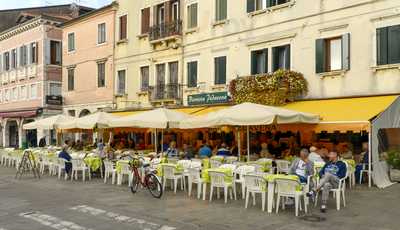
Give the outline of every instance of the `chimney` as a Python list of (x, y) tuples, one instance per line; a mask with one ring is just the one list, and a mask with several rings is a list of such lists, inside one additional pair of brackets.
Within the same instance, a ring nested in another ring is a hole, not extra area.
[(72, 3), (70, 7), (71, 11), (71, 16), (72, 18), (76, 18), (79, 17), (80, 13), (79, 14), (80, 8), (79, 10), (79, 5), (75, 3)]

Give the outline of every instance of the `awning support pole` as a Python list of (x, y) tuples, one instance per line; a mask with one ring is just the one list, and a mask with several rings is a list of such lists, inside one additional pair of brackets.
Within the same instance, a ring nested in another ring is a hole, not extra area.
[(240, 128), (238, 128), (237, 135), (238, 150), (238, 161), (240, 161), (241, 151), (241, 143), (240, 132)]
[[(368, 163), (369, 161), (368, 168), (368, 186), (371, 187), (372, 185), (372, 152), (371, 154), (372, 146), (372, 125), (371, 123), (368, 137)], [(357, 178), (356, 179), (357, 181)]]
[(154, 146), (155, 144), (154, 148), (155, 146), (155, 152), (157, 155), (157, 129), (155, 129), (154, 138)]
[(248, 154), (247, 159), (248, 157), (247, 161), (250, 162), (250, 137), (249, 126), (247, 126), (247, 156)]

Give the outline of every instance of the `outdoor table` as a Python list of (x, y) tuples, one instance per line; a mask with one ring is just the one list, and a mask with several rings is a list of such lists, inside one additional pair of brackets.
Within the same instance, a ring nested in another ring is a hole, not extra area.
[(233, 182), (234, 177), (233, 176), (233, 170), (229, 168), (213, 168), (211, 169), (206, 169), (202, 170), (201, 177), (204, 183), (203, 186), (203, 200), (207, 199), (206, 198), (206, 194), (207, 184), (210, 183), (210, 178), (209, 173), (210, 171), (215, 172), (220, 172), (225, 174), (225, 180), (228, 182)]
[(212, 155), (211, 160), (215, 160), (220, 162), (223, 163), (225, 159), (223, 156), (213, 156)]
[(247, 164), (256, 164), (260, 165), (263, 172), (269, 171), (272, 166), (272, 161), (249, 161), (251, 162), (247, 162)]
[(89, 167), (90, 167), (92, 172), (96, 171), (102, 166), (102, 162), (100, 157), (95, 157), (96, 156), (92, 157), (86, 157), (84, 160), (85, 164)]
[(162, 167), (165, 166), (172, 166), (176, 168), (176, 173), (178, 173), (179, 174), (184, 172), (184, 169), (182, 165), (178, 164), (162, 163), (157, 165), (157, 176), (161, 177), (163, 176), (163, 172)]
[(268, 213), (272, 213), (272, 209), (274, 200), (275, 180), (276, 179), (281, 179), (294, 180), (298, 181), (299, 180), (298, 176), (294, 175), (275, 174), (266, 174), (262, 177), (268, 182), (267, 195), (267, 211)]

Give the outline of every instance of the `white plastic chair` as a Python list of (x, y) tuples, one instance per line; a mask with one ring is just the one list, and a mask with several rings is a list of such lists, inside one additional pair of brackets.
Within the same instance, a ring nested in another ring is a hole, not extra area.
[(192, 188), (193, 184), (197, 184), (197, 199), (200, 199), (201, 193), (203, 187), (205, 182), (204, 181), (201, 177), (200, 172), (200, 168), (189, 168), (188, 170), (189, 174), (188, 179), (188, 193), (189, 197), (191, 196)]
[(67, 162), (66, 160), (62, 158), (58, 158), (55, 166), (57, 168), (58, 176), (59, 181), (61, 178), (62, 172), (66, 173), (65, 174), (65, 179), (67, 179), (67, 175), (68, 176), (66, 172), (65, 171), (65, 163)]
[(235, 187), (237, 183), (238, 184), (241, 184), (242, 194), (242, 199), (245, 199), (246, 193), (246, 188), (244, 176), (245, 174), (254, 173), (255, 173), (255, 167), (253, 166), (246, 165), (242, 165), (235, 169), (234, 173), (235, 183)]
[(116, 172), (116, 170), (113, 163), (109, 161), (104, 161), (105, 172), (104, 175), (104, 183), (107, 183), (107, 180), (109, 177), (111, 173), (112, 179), (112, 184), (116, 183), (115, 182)]
[(254, 167), (255, 171), (253, 171), (257, 174), (261, 174), (264, 173), (262, 169), (262, 167), (259, 163), (253, 162), (249, 163), (246, 165)]
[(289, 172), (289, 168), (291, 163), (289, 161), (283, 160), (276, 160), (277, 174), (281, 174), (282, 173), (287, 174)]
[(255, 198), (256, 194), (261, 194), (262, 200), (262, 211), (266, 210), (265, 209), (266, 198), (267, 192), (267, 182), (262, 176), (253, 174), (246, 174), (244, 175), (244, 179), (246, 186), (246, 196), (245, 207), (247, 210), (249, 199), (251, 193), (253, 197), (253, 206), (255, 206), (256, 202)]
[(52, 175), (54, 170), (54, 164), (52, 160), (47, 156), (43, 154), (42, 156), (42, 160), (40, 164), (40, 171), (42, 175), (43, 175), (46, 170), (47, 169), (50, 175)]
[(173, 164), (177, 164), (179, 160), (179, 158), (173, 158), (175, 157), (171, 158), (167, 158), (168, 162), (168, 163)]
[(222, 164), (220, 161), (216, 160), (210, 159), (210, 168), (217, 168), (221, 166)]
[[(343, 205), (345, 208), (346, 204), (345, 192), (346, 186), (346, 181), (349, 176), (349, 169), (348, 171), (349, 166), (347, 162), (343, 161), (346, 165), (346, 175), (344, 178), (340, 179), (339, 178), (338, 187), (336, 188), (330, 189), (330, 192), (332, 192), (334, 197), (336, 200), (336, 207), (338, 211), (340, 210), (341, 206), (341, 199), (343, 199)], [(317, 192), (315, 202), (315, 206), (317, 206), (318, 198), (319, 194)]]
[(233, 164), (233, 163), (238, 161), (238, 157), (234, 156), (229, 156), (225, 158), (225, 162), (228, 164)]
[(191, 161), (190, 168), (199, 168), (200, 169), (202, 165), (201, 160), (200, 162), (198, 161)]
[(129, 163), (125, 162), (119, 162), (120, 168), (121, 168), (120, 172), (117, 173), (117, 183), (119, 186), (123, 184), (122, 183), (124, 176), (128, 176), (128, 186), (131, 187), (132, 179), (133, 175), (131, 171)]
[(362, 168), (360, 172), (359, 178), (356, 179), (359, 179), (359, 183), (361, 184), (363, 180), (363, 174), (367, 174), (369, 176), (368, 164), (362, 164)]
[(88, 177), (90, 181), (91, 179), (91, 171), (89, 166), (88, 168), (82, 159), (72, 159), (71, 161), (72, 165), (72, 169), (71, 180), (72, 181), (75, 175), (75, 180), (78, 180), (78, 172), (82, 171), (82, 181), (85, 181), (86, 177), (86, 172), (88, 173)]
[[(307, 214), (307, 205), (308, 201), (304, 191), (303, 190), (299, 191), (298, 192), (297, 188), (302, 185), (297, 181), (293, 180), (283, 179), (277, 178), (276, 180), (275, 178), (277, 196), (276, 207), (276, 213), (278, 213), (280, 202), (281, 204), (281, 198), (284, 197), (289, 197), (294, 198), (295, 202), (295, 215), (298, 216), (298, 212), (301, 207), (301, 200), (302, 196), (304, 199), (305, 207), (305, 211)], [(282, 202), (282, 209), (285, 209), (285, 204), (286, 203)]]
[(163, 174), (163, 189), (165, 192), (165, 188), (167, 181), (167, 180), (171, 180), (172, 184), (173, 183), (174, 192), (176, 195), (177, 190), (177, 186), (179, 179), (181, 182), (181, 189), (184, 190), (184, 178), (183, 174), (179, 173), (176, 172), (176, 167), (171, 165), (164, 165), (162, 166)]
[(210, 181), (210, 203), (212, 200), (214, 188), (217, 188), (217, 196), (218, 200), (220, 196), (219, 192), (219, 188), (223, 188), (224, 190), (224, 195), (225, 203), (227, 203), (228, 192), (229, 188), (231, 188), (230, 195), (231, 199), (233, 199), (232, 194), (232, 190), (234, 195), (235, 201), (236, 199), (236, 189), (234, 185), (234, 181), (230, 182), (225, 181), (225, 173), (212, 171), (209, 171)]

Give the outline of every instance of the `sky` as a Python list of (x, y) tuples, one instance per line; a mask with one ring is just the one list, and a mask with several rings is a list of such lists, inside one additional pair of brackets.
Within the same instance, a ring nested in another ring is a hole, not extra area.
[(74, 2), (81, 2), (78, 4), (91, 7), (96, 8), (103, 6), (112, 2), (112, 0), (0, 0), (0, 10), (9, 9), (22, 8), (33, 7), (44, 6), (53, 5), (66, 4)]

